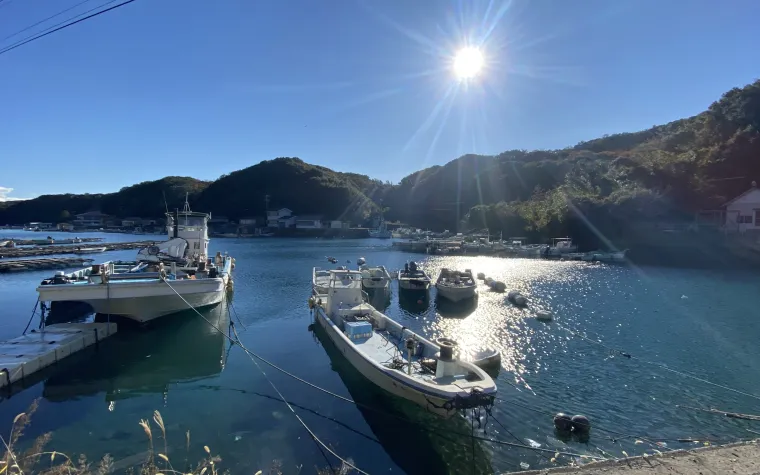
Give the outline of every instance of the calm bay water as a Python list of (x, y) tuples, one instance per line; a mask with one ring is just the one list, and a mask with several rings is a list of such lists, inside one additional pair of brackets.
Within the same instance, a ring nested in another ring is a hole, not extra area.
[[(308, 387), (264, 365), (264, 370), (305, 421), (328, 446), (369, 473), (490, 473), (550, 466), (552, 455), (486, 441), (471, 442), (472, 419), (442, 421), (373, 388), (341, 358), (319, 332), (309, 331), (310, 317), (307, 307), (312, 266), (328, 267), (325, 256), (334, 256), (343, 262), (361, 257), (394, 270), (414, 258), (435, 276), (441, 267), (472, 269), (507, 283), (508, 289), (521, 289), (530, 299), (530, 308), (522, 311), (505, 303), (505, 296), (482, 289), (476, 310), (437, 306), (434, 290), (426, 301), (399, 301), (396, 285), (387, 301), (381, 296), (374, 303), (407, 326), (433, 338), (447, 335), (468, 349), (483, 345), (501, 349), (504, 361), (497, 381), (500, 393), (492, 414), (504, 427), (491, 420), (478, 436), (554, 450), (601, 456), (652, 452), (651, 444), (635, 442), (643, 438), (691, 438), (721, 442), (754, 437), (752, 424), (676, 406), (713, 407), (735, 412), (758, 413), (758, 400), (675, 374), (645, 361), (656, 362), (747, 393), (760, 394), (760, 355), (757, 351), (760, 274), (600, 266), (583, 263), (477, 257), (430, 257), (392, 251), (387, 240), (264, 239), (212, 239), (212, 251), (228, 251), (237, 261), (232, 317), (224, 305), (203, 312), (225, 329), (232, 318), (244, 343), (255, 352), (299, 376), (329, 390), (378, 408), (379, 412), (362, 409)], [(96, 458), (110, 452), (121, 466), (138, 462), (148, 443), (137, 422), (159, 409), (166, 423), (170, 459), (177, 465), (203, 457), (205, 444), (222, 457), (222, 466), (236, 473), (252, 473), (279, 461), (284, 473), (313, 473), (313, 466), (328, 467), (328, 461), (244, 352), (229, 343), (192, 312), (166, 318), (147, 328), (125, 328), (99, 348), (68, 359), (0, 403), (0, 427), (8, 428), (14, 416), (38, 397), (41, 405), (27, 434), (30, 438), (50, 430), (54, 433), (50, 449)], [(1, 338), (13, 338), (23, 331), (36, 300), (35, 286), (53, 271), (0, 274)], [(552, 413), (587, 414), (594, 426), (589, 442), (559, 440), (552, 429)], [(629, 359), (567, 332), (567, 328), (641, 359)], [(136, 251), (119, 251), (93, 256), (97, 259), (133, 259)], [(542, 324), (533, 318), (539, 308), (553, 311), (556, 321)], [(703, 445), (666, 440), (659, 450)], [(105, 239), (127, 241), (154, 237), (108, 234)], [(190, 454), (185, 451), (187, 430), (191, 433)], [(555, 464), (568, 464), (571, 458), (561, 455)], [(30, 238), (42, 234), (14, 232)]]

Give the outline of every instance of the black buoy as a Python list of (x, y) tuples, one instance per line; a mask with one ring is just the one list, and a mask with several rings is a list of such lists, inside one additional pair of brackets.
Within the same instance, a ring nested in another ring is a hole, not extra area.
[(575, 433), (581, 434), (585, 434), (589, 432), (590, 428), (590, 423), (589, 419), (585, 416), (581, 415), (576, 415), (571, 418), (572, 428)]
[(557, 431), (564, 432), (570, 432), (573, 427), (572, 419), (569, 415), (562, 413), (557, 413), (554, 417), (553, 422), (554, 420), (554, 425)]

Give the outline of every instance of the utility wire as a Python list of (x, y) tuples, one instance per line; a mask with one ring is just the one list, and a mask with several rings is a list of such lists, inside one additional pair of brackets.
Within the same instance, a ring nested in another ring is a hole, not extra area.
[[(25, 28), (5, 37), (0, 41), (4, 41), (20, 34), (34, 27), (50, 20), (86, 3), (91, 0), (84, 0), (68, 8), (48, 17), (33, 24), (28, 26)], [(0, 0), (1, 4), (3, 0)]]
[[(4, 49), (0, 50), (0, 55), (4, 54), (12, 50), (36, 40), (40, 39), (46, 36), (74, 25), (125, 5), (133, 2), (136, 0), (127, 0), (116, 5), (96, 12), (86, 16), (62, 25), (52, 29), (18, 42)], [(82, 14), (85, 14), (103, 6), (112, 3), (117, 0), (111, 0), (111, 1), (87, 11)]]

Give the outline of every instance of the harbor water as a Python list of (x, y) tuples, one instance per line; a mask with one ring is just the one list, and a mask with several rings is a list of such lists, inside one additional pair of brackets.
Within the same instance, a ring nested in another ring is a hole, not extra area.
[[(24, 440), (53, 431), (48, 449), (96, 459), (110, 452), (118, 469), (143, 461), (149, 445), (139, 422), (159, 410), (166, 424), (168, 455), (175, 467), (204, 458), (204, 445), (221, 457), (220, 467), (235, 473), (254, 473), (276, 465), (285, 474), (307, 473), (341, 463), (318, 447), (270, 385), (267, 376), (316, 435), (334, 451), (369, 473), (451, 474), (494, 473), (587, 462), (558, 452), (614, 458), (756, 437), (756, 423), (695, 410), (713, 408), (740, 413), (757, 413), (760, 390), (760, 354), (756, 348), (760, 329), (760, 274), (743, 271), (735, 273), (487, 257), (429, 256), (392, 251), (388, 240), (261, 239), (211, 239), (211, 252), (226, 251), (236, 259), (235, 290), (228, 303), (202, 312), (226, 332), (231, 319), (246, 347), (296, 375), (330, 391), (362, 403), (362, 408), (317, 390), (262, 364), (266, 378), (249, 357), (190, 310), (142, 327), (121, 325), (116, 336), (41, 373), (22, 390), (2, 395), (0, 429), (8, 431), (15, 416), (39, 398), (39, 406)], [(441, 420), (408, 403), (381, 392), (353, 370), (319, 330), (313, 330), (308, 307), (312, 266), (330, 267), (326, 255), (354, 268), (357, 257), (394, 270), (415, 259), (435, 278), (441, 268), (468, 269), (505, 282), (508, 290), (520, 290), (530, 301), (526, 309), (518, 309), (481, 283), (477, 306), (450, 305), (437, 301), (434, 288), (428, 298), (400, 296), (395, 281), (389, 298), (373, 294), (373, 304), (408, 327), (431, 338), (453, 337), (464, 349), (499, 348), (503, 361), (497, 380), (499, 394), (490, 417)], [(36, 301), (35, 287), (54, 270), (0, 275), (1, 339), (14, 338), (25, 329)], [(592, 424), (590, 439), (564, 438), (553, 431), (552, 415), (558, 412), (587, 415)], [(164, 237), (117, 234), (86, 234), (112, 241), (132, 241)], [(87, 256), (96, 260), (133, 259), (136, 251), (117, 251)], [(0, 230), (0, 236), (38, 237), (42, 234)], [(536, 321), (538, 310), (552, 311), (554, 322)], [(154, 424), (154, 445), (163, 452), (164, 442)]]

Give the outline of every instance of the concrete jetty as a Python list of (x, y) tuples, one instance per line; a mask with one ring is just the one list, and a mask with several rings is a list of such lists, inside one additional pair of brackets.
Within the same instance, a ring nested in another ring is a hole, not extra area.
[(93, 261), (93, 259), (77, 258), (42, 258), (40, 259), (22, 259), (0, 260), (0, 273), (39, 270), (58, 269), (62, 269), (74, 267), (81, 267), (87, 265)]
[[(94, 247), (80, 243), (75, 245), (38, 246), (22, 248), (18, 247), (14, 248), (0, 248), (0, 257), (5, 258), (26, 257), (59, 254), (75, 254), (81, 248)], [(138, 241), (134, 242), (117, 242), (99, 243), (98, 247), (105, 247), (107, 251), (117, 250), (140, 249), (155, 244), (156, 241)]]
[(117, 329), (116, 323), (105, 322), (101, 323), (66, 323), (50, 325), (39, 331), (33, 331), (8, 341), (0, 342), (0, 387), (4, 387), (21, 380), (63, 359), (116, 333)]
[(522, 475), (545, 475), (564, 474), (587, 475), (644, 475), (661, 474), (665, 475), (698, 474), (718, 474), (755, 475), (760, 473), (760, 439), (718, 446), (704, 447), (696, 449), (665, 452), (661, 455), (643, 456), (589, 463), (578, 467), (561, 467), (549, 469), (517, 472)]

